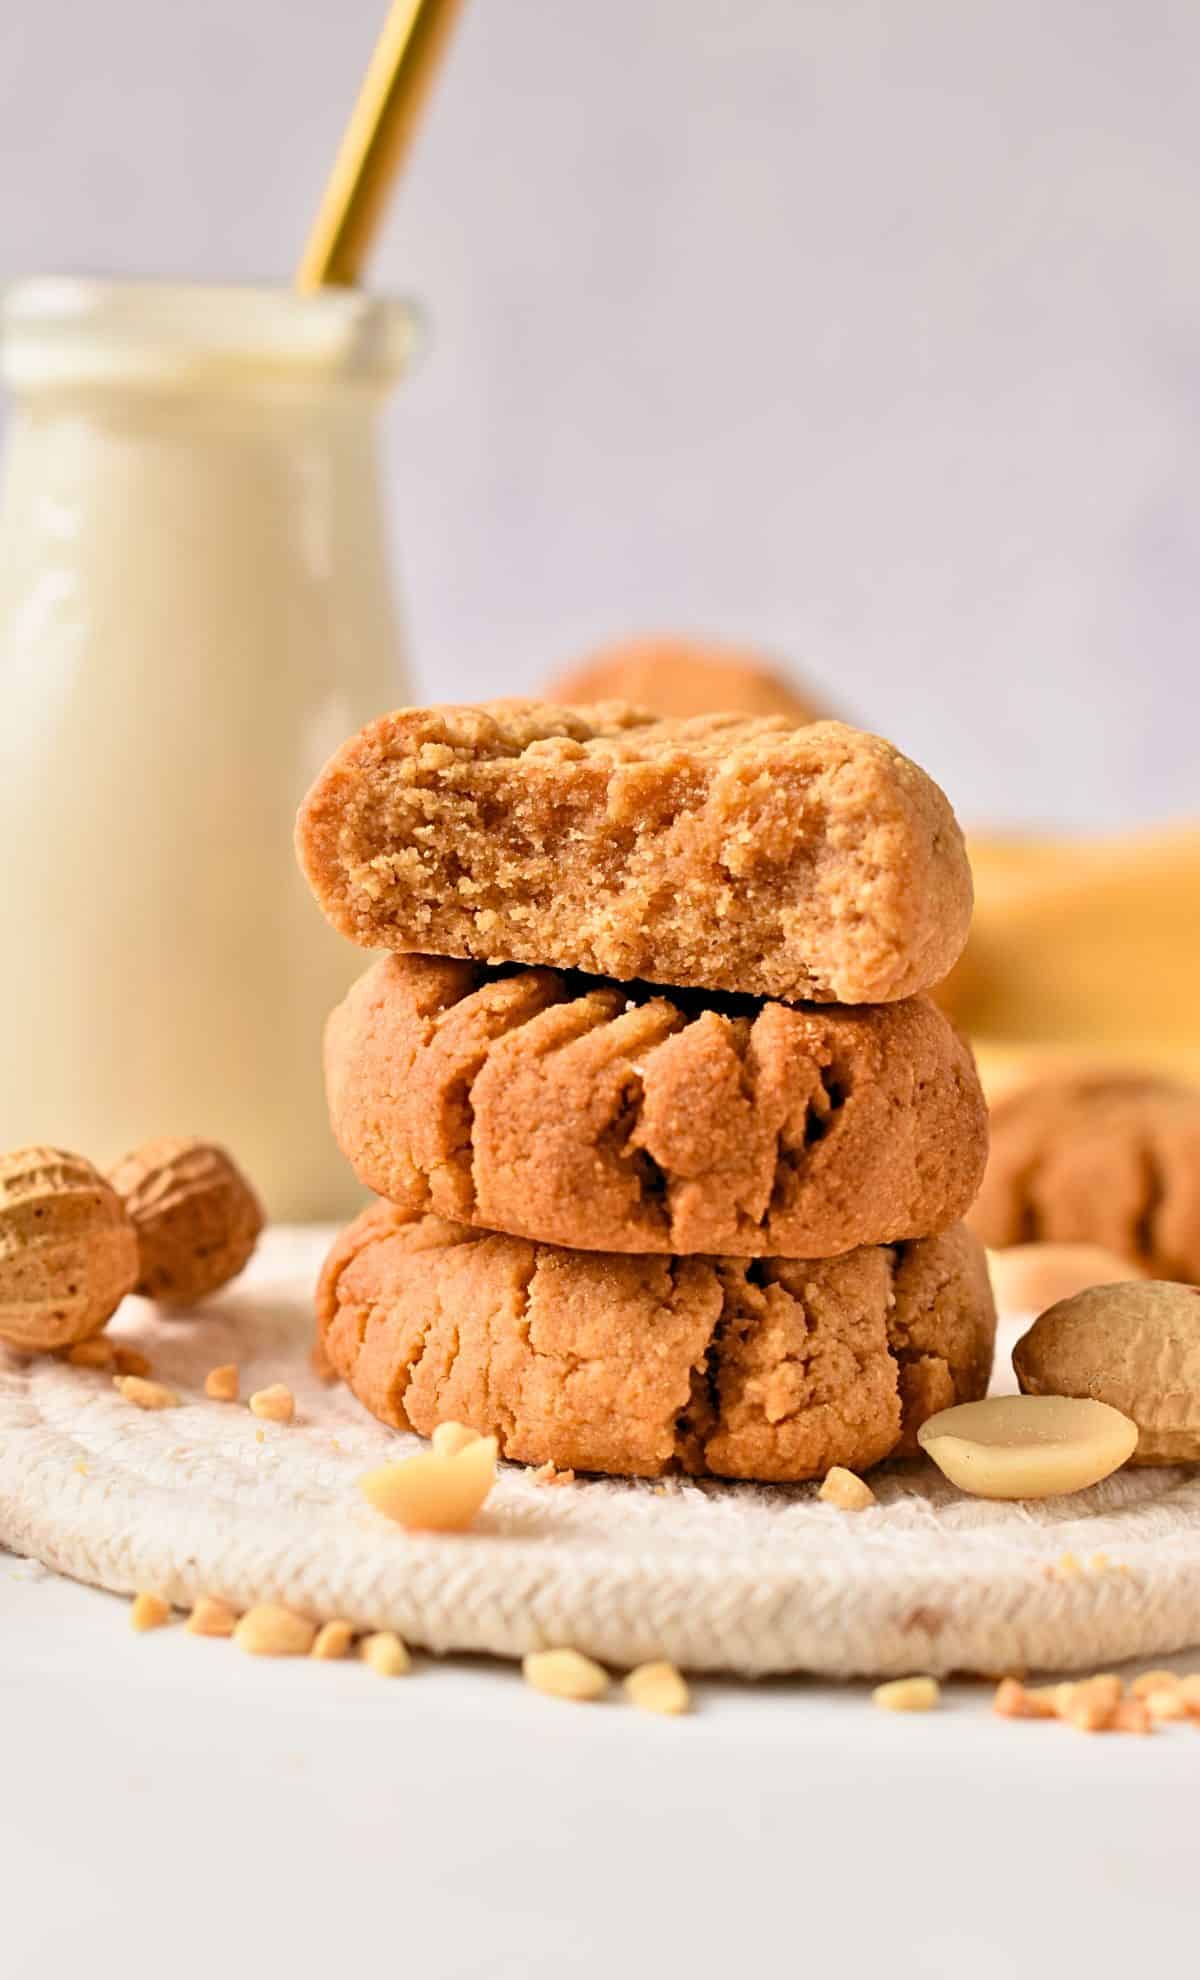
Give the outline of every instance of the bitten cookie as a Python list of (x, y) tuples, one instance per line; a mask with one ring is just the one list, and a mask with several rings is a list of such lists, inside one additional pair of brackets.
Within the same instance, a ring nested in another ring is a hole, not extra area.
[(821, 1476), (835, 1463), (859, 1470), (890, 1455), (914, 1453), (918, 1425), (938, 1409), (985, 1394), (992, 1359), (994, 1312), (982, 1248), (964, 1228), (895, 1248), (867, 1248), (815, 1263), (581, 1253), (474, 1230), (377, 1204), (339, 1238), (321, 1275), (317, 1306), (321, 1343), (330, 1362), (369, 1410), (388, 1424), (430, 1434), (440, 1421), (456, 1420), (499, 1438), (501, 1454), (515, 1461), (650, 1477), (669, 1470), (766, 1481), (796, 1481)]
[(1128, 1259), (1151, 1278), (1200, 1281), (1200, 1091), (1152, 1076), (1099, 1069), (1067, 1072), (1007, 1091), (993, 1104), (991, 1151), (982, 1189), (969, 1221), (992, 1247), (1042, 1240), (1096, 1244)]
[(796, 1000), (872, 1002), (899, 1000), (943, 978), (963, 948), (972, 888), (961, 834), (945, 796), (925, 774), (885, 742), (834, 722), (794, 729), (782, 718), (661, 721), (619, 703), (580, 712), (527, 702), (403, 710), (368, 725), (328, 763), (300, 810), (297, 852), (317, 899), (334, 925), (362, 946), (584, 969), (602, 975)]
[(722, 712), (750, 716), (783, 715), (795, 726), (821, 719), (826, 715), (804, 691), (798, 692), (784, 674), (757, 654), (721, 644), (678, 637), (650, 637), (613, 644), (560, 673), (544, 688), (544, 698), (554, 704), (571, 706), (616, 701), (652, 709), (659, 717), (685, 718)]
[(987, 1114), (969, 1049), (927, 998), (859, 1008), (802, 1007), (677, 992), (670, 997), (549, 970), (493, 970), (468, 962), (413, 956), (383, 958), (358, 982), (328, 1022), (325, 1047), (326, 1082), (335, 1136), (360, 1180), (377, 1195), (451, 1219), (551, 1243), (601, 1251), (775, 1255), (812, 1258), (943, 1230), (963, 1216), (980, 1185), (986, 1152)]

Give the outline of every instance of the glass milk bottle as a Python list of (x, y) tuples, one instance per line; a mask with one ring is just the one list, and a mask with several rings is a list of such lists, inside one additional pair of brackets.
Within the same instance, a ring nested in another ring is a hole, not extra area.
[(104, 1164), (155, 1133), (200, 1134), (226, 1143), (278, 1218), (332, 1217), (362, 1200), (328, 1133), (320, 1075), (321, 1028), (328, 1011), (366, 960), (327, 928), (297, 872), (291, 842), (295, 808), (327, 754), (370, 716), (407, 699), (390, 581), (376, 455), (377, 414), (412, 352), (413, 318), (402, 306), (340, 290), (303, 298), (281, 291), (41, 279), (8, 290), (0, 317), (2, 368), (11, 399), (0, 531), (0, 1146), (59, 1143)]

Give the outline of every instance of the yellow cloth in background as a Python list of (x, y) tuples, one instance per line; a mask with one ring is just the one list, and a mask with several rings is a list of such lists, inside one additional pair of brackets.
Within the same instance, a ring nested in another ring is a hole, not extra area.
[(936, 996), (972, 1039), (988, 1090), (994, 1093), (1011, 1079), (1066, 1061), (1111, 1062), (1170, 1073), (1200, 1082), (1200, 823), (1088, 841), (968, 833), (976, 891), (975, 915), (966, 952)]

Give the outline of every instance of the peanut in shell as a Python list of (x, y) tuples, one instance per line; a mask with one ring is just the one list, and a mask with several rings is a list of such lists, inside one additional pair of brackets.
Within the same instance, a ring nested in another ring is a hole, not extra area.
[(1021, 1388), (1026, 1394), (1086, 1397), (1109, 1404), (1136, 1423), (1140, 1437), (1130, 1463), (1155, 1465), (1200, 1462), (1200, 1288), (1171, 1281), (1136, 1281), (1089, 1288), (1048, 1308), (1015, 1346), (1012, 1362)]

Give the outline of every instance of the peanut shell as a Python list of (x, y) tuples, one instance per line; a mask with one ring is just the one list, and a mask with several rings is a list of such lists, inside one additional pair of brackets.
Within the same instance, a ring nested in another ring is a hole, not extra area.
[(27, 1147), (0, 1158), (0, 1338), (25, 1350), (43, 1351), (67, 1347), (99, 1332), (137, 1279), (137, 1237), (118, 1194), (86, 1159), (51, 1147)]
[(1137, 1281), (1090, 1288), (1048, 1308), (1015, 1346), (1012, 1362), (1021, 1388), (1026, 1394), (1086, 1397), (1109, 1404), (1137, 1424), (1140, 1437), (1131, 1462), (1137, 1465), (1200, 1462), (1200, 1288), (1168, 1281)]
[(223, 1149), (199, 1139), (163, 1137), (146, 1143), (122, 1159), (110, 1172), (110, 1181), (123, 1199), (137, 1232), (140, 1262), (136, 1291), (164, 1305), (190, 1305), (212, 1294), (242, 1271), (254, 1249), (265, 1218), (253, 1189)]

